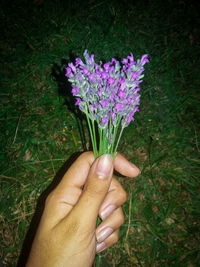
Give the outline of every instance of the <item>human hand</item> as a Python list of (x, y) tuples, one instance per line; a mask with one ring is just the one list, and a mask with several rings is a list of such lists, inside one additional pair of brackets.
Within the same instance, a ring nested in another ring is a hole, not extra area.
[[(94, 160), (94, 156), (92, 152), (86, 152), (81, 155), (72, 165), (68, 170), (59, 184), (50, 194), (47, 198), (44, 211), (37, 231), (27, 263), (26, 267), (49, 267), (54, 266), (87, 267), (91, 266), (94, 260), (95, 254), (111, 246), (118, 241), (119, 235), (119, 227), (124, 223), (124, 218), (121, 206), (126, 200), (126, 193), (118, 181), (113, 176), (113, 168), (123, 175), (131, 177), (136, 177), (140, 172), (136, 166), (125, 159), (122, 155), (118, 154), (114, 161), (110, 155), (104, 155)], [(102, 221), (96, 229), (96, 223), (99, 214)]]

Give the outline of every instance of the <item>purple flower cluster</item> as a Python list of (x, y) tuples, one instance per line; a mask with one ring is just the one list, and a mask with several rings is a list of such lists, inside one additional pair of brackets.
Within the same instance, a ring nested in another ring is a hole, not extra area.
[(80, 58), (76, 58), (75, 64), (69, 63), (66, 69), (66, 75), (72, 84), (72, 93), (76, 98), (76, 105), (92, 120), (97, 121), (99, 128), (106, 129), (110, 122), (112, 126), (116, 127), (120, 119), (123, 128), (129, 125), (130, 122), (134, 120), (134, 115), (136, 111), (139, 111), (140, 93), (139, 95), (140, 88), (140, 84), (144, 75), (142, 74), (144, 70), (144, 65), (149, 62), (147, 54), (143, 55), (141, 59), (135, 61), (132, 52), (128, 57), (123, 59), (121, 63), (114, 58), (110, 62), (97, 64), (94, 60), (94, 55), (89, 55), (87, 50), (84, 51), (85, 64)]

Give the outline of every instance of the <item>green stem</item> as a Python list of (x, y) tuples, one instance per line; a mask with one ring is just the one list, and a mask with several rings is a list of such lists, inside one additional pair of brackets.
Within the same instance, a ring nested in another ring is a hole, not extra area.
[(105, 154), (107, 152), (106, 149), (107, 145), (106, 138), (106, 129), (102, 129), (102, 154)]
[(117, 154), (117, 150), (119, 143), (120, 140), (124, 129), (124, 127), (122, 127), (117, 141), (114, 151), (114, 158), (115, 158)]
[(95, 124), (93, 119), (92, 122), (92, 127), (93, 131), (94, 145), (94, 150), (95, 160), (98, 156), (97, 147), (96, 137)]
[(99, 144), (99, 156), (103, 155), (102, 154), (102, 129), (99, 129), (99, 139), (100, 137)]
[(96, 255), (95, 267), (100, 267), (101, 263), (101, 255), (99, 254)]
[[(88, 115), (86, 113), (87, 117), (88, 123), (90, 131), (91, 138), (92, 142), (93, 150), (95, 158), (95, 160), (98, 156), (97, 146), (96, 137), (95, 127), (94, 120), (92, 119), (91, 120), (92, 122), (92, 128), (91, 125), (90, 120)], [(90, 114), (91, 119), (92, 117), (93, 117), (93, 115), (90, 109), (89, 103), (85, 103), (87, 104), (87, 108)]]
[(115, 141), (118, 131), (119, 126), (121, 121), (121, 117), (120, 117), (117, 122), (116, 128), (115, 126), (114, 129), (113, 138), (111, 152), (112, 154), (113, 152)]
[[(94, 144), (93, 135), (91, 124), (90, 120), (87, 114), (86, 115), (86, 116), (88, 124), (90, 135), (92, 143), (92, 145), (94, 153), (95, 155), (95, 148)], [(95, 157), (96, 159), (96, 154)]]
[(109, 122), (109, 128), (108, 141), (109, 145), (108, 146), (108, 153), (111, 154), (112, 154), (112, 149), (111, 136), (113, 132), (113, 126), (111, 122), (111, 119)]
[(114, 127), (113, 137), (111, 149), (111, 155), (113, 153), (113, 149), (115, 141), (117, 129), (118, 128)]

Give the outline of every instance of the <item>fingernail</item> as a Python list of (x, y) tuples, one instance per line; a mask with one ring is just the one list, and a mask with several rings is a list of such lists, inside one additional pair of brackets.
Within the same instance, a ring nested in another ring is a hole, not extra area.
[(114, 205), (110, 205), (106, 207), (100, 214), (102, 220), (103, 220), (111, 214), (116, 208), (116, 206)]
[(103, 179), (107, 177), (110, 177), (113, 169), (113, 159), (111, 155), (109, 154), (105, 154), (101, 156), (98, 161), (96, 168), (96, 173), (98, 174), (99, 178), (99, 179)]
[(98, 243), (96, 247), (96, 253), (98, 253), (102, 251), (106, 246), (105, 242), (100, 242), (102, 243)]
[(103, 241), (109, 236), (112, 234), (113, 230), (111, 227), (107, 227), (105, 228), (98, 233), (97, 242), (99, 242), (99, 243)]

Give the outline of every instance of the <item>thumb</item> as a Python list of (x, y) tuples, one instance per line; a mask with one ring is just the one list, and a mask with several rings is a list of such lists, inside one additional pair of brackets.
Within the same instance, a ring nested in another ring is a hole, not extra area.
[(113, 173), (113, 160), (112, 156), (108, 154), (105, 154), (95, 160), (89, 172), (85, 186), (82, 194), (75, 208), (74, 212), (77, 212), (77, 214), (81, 220), (81, 224), (89, 226), (95, 226), (99, 211), (101, 205), (109, 189)]

